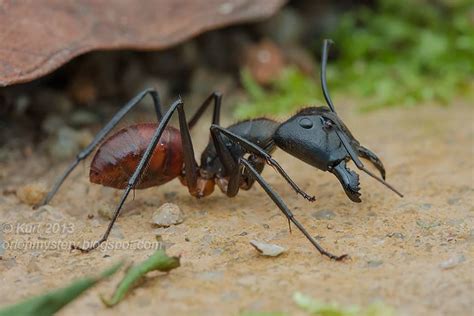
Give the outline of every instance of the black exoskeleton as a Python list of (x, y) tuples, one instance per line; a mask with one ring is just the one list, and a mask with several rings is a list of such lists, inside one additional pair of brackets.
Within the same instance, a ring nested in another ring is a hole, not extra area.
[[(167, 175), (157, 186), (179, 176), (192, 195), (199, 198), (207, 196), (213, 192), (215, 183), (228, 197), (233, 197), (242, 189), (249, 189), (256, 181), (286, 216), (322, 254), (338, 261), (347, 255), (336, 256), (323, 249), (296, 218), (280, 197), (261, 176), (265, 165), (271, 165), (298, 194), (312, 202), (316, 198), (307, 194), (292, 180), (271, 154), (278, 147), (315, 168), (333, 173), (341, 183), (348, 197), (355, 202), (360, 202), (359, 176), (347, 167), (347, 162), (352, 160), (358, 168), (385, 185), (400, 196), (402, 195), (385, 181), (385, 169), (380, 159), (372, 152), (357, 141), (337, 114), (329, 95), (325, 77), (329, 40), (325, 40), (322, 51), (321, 80), (323, 93), (329, 107), (312, 107), (303, 109), (286, 121), (281, 123), (265, 118), (261, 118), (243, 121), (225, 128), (220, 126), (220, 110), (222, 96), (216, 92), (210, 95), (198, 109), (189, 122), (186, 119), (182, 99), (176, 100), (165, 114), (162, 114), (158, 94), (154, 89), (148, 89), (142, 92), (125, 105), (99, 133), (89, 146), (81, 152), (52, 189), (42, 204), (48, 203), (57, 191), (65, 179), (81, 160), (85, 159), (123, 117), (148, 94), (152, 95), (159, 124), (141, 152), (140, 159), (124, 186), (125, 190), (105, 234), (93, 246), (85, 248), (74, 246), (72, 247), (85, 252), (96, 248), (107, 239), (127, 197), (132, 189), (137, 188), (152, 160), (155, 167), (154, 171), (158, 176)], [(202, 153), (200, 166), (195, 160), (190, 131), (210, 104), (214, 104), (210, 142)], [(171, 163), (164, 153), (166, 147), (180, 157), (177, 171), (169, 171), (177, 163)], [(359, 157), (369, 160), (380, 173), (380, 178), (366, 169)], [(171, 116), (178, 111), (179, 121), (179, 136), (176, 129), (168, 127)], [(133, 148), (123, 148), (125, 142), (121, 141), (120, 152), (135, 155), (137, 151)], [(169, 139), (179, 139), (180, 143), (163, 142), (161, 137), (166, 130)], [(149, 131), (150, 125), (132, 126), (130, 130)], [(169, 164), (156, 166), (163, 156)], [(117, 133), (103, 143), (112, 144), (110, 139), (121, 136)], [(94, 170), (94, 177), (100, 180), (100, 171)], [(118, 169), (105, 165), (111, 173)], [(156, 153), (157, 148), (163, 148), (161, 156)], [(125, 162), (129, 164), (132, 158), (124, 156)], [(125, 135), (131, 135), (129, 130), (120, 132)], [(115, 148), (107, 148), (108, 153)]]

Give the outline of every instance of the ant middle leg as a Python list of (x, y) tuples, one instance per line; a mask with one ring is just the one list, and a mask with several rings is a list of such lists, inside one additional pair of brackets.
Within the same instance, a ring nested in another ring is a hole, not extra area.
[(49, 203), (69, 175), (81, 161), (88, 157), (92, 153), (95, 148), (129, 111), (139, 104), (142, 99), (148, 94), (152, 97), (158, 121), (162, 120), (162, 114), (160, 100), (158, 92), (154, 89), (150, 88), (144, 90), (138, 94), (122, 107), (102, 129), (97, 134), (89, 145), (77, 155), (75, 159), (65, 171), (57, 180), (43, 201), (33, 207), (36, 208)]

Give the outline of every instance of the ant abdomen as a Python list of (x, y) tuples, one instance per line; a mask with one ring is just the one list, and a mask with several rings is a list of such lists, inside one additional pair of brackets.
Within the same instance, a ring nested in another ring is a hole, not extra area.
[[(90, 182), (109, 187), (120, 189), (125, 189), (130, 178), (136, 169), (157, 127), (156, 123), (143, 123), (129, 126), (120, 130), (104, 141), (98, 149), (92, 161), (90, 169)], [(134, 187), (137, 189), (143, 189), (163, 184), (175, 178), (181, 174), (183, 163), (183, 153), (180, 133), (175, 127), (167, 127), (164, 131), (162, 136), (149, 162), (146, 172), (143, 173), (140, 182)]]

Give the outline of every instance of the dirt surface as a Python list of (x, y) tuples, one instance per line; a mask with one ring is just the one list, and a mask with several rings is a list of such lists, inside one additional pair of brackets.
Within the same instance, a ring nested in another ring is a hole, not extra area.
[[(295, 195), (291, 188), (269, 167), (263, 175), (278, 191), (307, 229), (318, 238), (323, 246), (337, 254), (348, 253), (352, 258), (343, 262), (333, 262), (319, 255), (296, 228), (289, 234), (286, 219), (258, 185), (230, 200), (217, 191), (210, 197), (202, 200), (193, 199), (177, 180), (163, 187), (137, 191), (135, 200), (129, 200), (109, 239), (118, 246), (135, 241), (156, 242), (156, 234), (160, 235), (170, 255), (182, 255), (182, 266), (168, 275), (155, 274), (114, 309), (105, 309), (99, 298), (99, 293), (111, 293), (119, 280), (117, 276), (91, 290), (61, 311), (60, 315), (113, 315), (125, 313), (172, 315), (235, 315), (242, 311), (282, 311), (293, 315), (304, 314), (290, 299), (296, 290), (322, 300), (334, 300), (344, 304), (360, 304), (364, 306), (377, 299), (396, 308), (399, 315), (472, 315), (474, 270), (473, 135), (473, 108), (466, 104), (442, 108), (433, 106), (388, 110), (362, 115), (352, 111), (353, 107), (340, 103), (338, 110), (358, 139), (382, 158), (387, 170), (389, 182), (406, 194), (402, 200), (369, 177), (361, 173), (362, 203), (356, 204), (348, 200), (334, 175), (315, 170), (279, 151), (274, 156), (307, 192), (317, 196), (317, 202), (310, 203)], [(0, 222), (4, 222), (3, 237), (7, 242), (30, 241), (36, 244), (47, 241), (75, 242), (96, 239), (103, 233), (108, 221), (98, 214), (98, 209), (117, 204), (120, 192), (87, 183), (87, 163), (74, 173), (48, 208), (34, 211), (13, 193), (19, 186), (40, 181), (50, 184), (67, 164), (54, 165), (39, 154), (33, 159), (16, 159), (1, 166)], [(0, 263), (0, 304), (3, 305), (65, 285), (72, 280), (104, 269), (121, 258), (139, 262), (151, 254), (151, 249), (124, 250), (108, 249), (85, 254), (53, 249), (43, 250), (10, 246), (3, 251)], [(164, 202), (177, 203), (186, 214), (183, 224), (155, 230), (150, 223), (153, 212)], [(283, 255), (273, 258), (261, 257), (249, 243), (253, 239), (277, 244), (289, 249)], [(204, 129), (194, 137), (202, 143), (208, 139)], [(30, 225), (31, 231), (18, 230), (17, 223)], [(60, 229), (54, 228), (51, 223), (60, 223)]]

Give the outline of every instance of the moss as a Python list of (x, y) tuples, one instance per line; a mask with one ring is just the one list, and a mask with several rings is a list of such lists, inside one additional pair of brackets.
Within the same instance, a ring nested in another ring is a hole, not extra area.
[[(357, 99), (361, 110), (370, 110), (393, 106), (411, 106), (423, 103), (449, 104), (456, 97), (474, 98), (474, 60), (471, 55), (474, 50), (474, 6), (470, 0), (459, 0), (455, 1), (441, 0), (436, 2), (425, 0), (404, 1), (392, 0), (377, 0), (374, 7), (361, 7), (343, 15), (336, 30), (332, 31), (332, 38), (336, 41), (337, 58), (328, 62), (328, 84), (332, 93)], [(320, 83), (313, 78), (289, 67), (266, 89), (259, 86), (246, 70), (242, 71), (242, 83), (249, 96), (248, 101), (237, 106), (236, 115), (240, 117), (286, 113), (305, 105), (322, 104), (321, 100)], [(322, 39), (317, 39), (313, 44), (315, 57), (319, 52)]]

